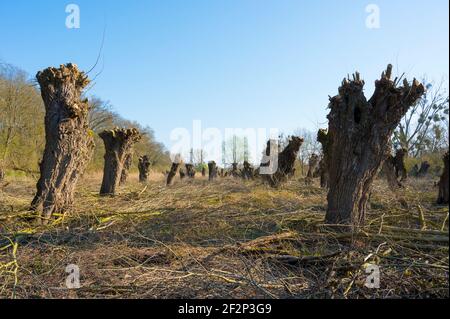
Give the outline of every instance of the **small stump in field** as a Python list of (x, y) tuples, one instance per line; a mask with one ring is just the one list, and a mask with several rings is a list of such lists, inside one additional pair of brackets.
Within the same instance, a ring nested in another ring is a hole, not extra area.
[(89, 129), (87, 117), (89, 108), (87, 100), (81, 100), (82, 91), (89, 83), (88, 77), (73, 64), (69, 64), (54, 68), (48, 68), (38, 73), (36, 77), (41, 89), (41, 93), (45, 107), (45, 124), (46, 142), (43, 156), (40, 166), (40, 178), (37, 184), (37, 191), (30, 208), (40, 215), (44, 224), (48, 223), (54, 213), (63, 213), (73, 205), (73, 198), (76, 185), (79, 178), (84, 172), (92, 156), (94, 147), (93, 134)]
[(373, 181), (390, 150), (390, 138), (401, 119), (415, 102), (422, 97), (425, 91), (424, 86), (415, 79), (411, 84), (405, 79), (402, 87), (397, 87), (397, 80), (391, 80), (392, 65), (389, 65), (386, 71), (382, 73), (381, 79), (375, 82), (375, 91), (372, 97), (367, 101), (363, 91), (365, 83), (360, 77), (359, 73), (354, 74), (352, 79), (344, 79), (340, 88), (338, 95), (330, 99), (329, 127), (328, 134), (329, 151), (327, 163), (329, 175), (328, 207), (326, 217), (326, 223), (334, 225), (346, 225), (353, 229), (364, 224), (366, 208)]
[(328, 161), (329, 163), (331, 153), (329, 140), (328, 131), (324, 129), (322, 129), (318, 131), (317, 141), (322, 145), (322, 151), (323, 155), (322, 158), (319, 163), (320, 178), (320, 182), (321, 188), (328, 188), (329, 182)]
[(192, 179), (195, 178), (196, 173), (195, 168), (193, 164), (187, 164), (185, 165), (186, 171), (187, 178), (188, 177)]
[(100, 195), (105, 196), (114, 196), (119, 185), (122, 174), (127, 158), (132, 151), (133, 145), (141, 139), (141, 135), (137, 129), (121, 129), (117, 128), (113, 130), (108, 130), (101, 133), (99, 135), (104, 142), (106, 152), (104, 158), (105, 159), (103, 180), (100, 192)]
[(313, 181), (317, 174), (316, 172), (319, 170), (318, 168), (320, 160), (319, 156), (316, 154), (312, 154), (309, 159), (308, 164), (308, 169), (307, 176), (305, 181), (306, 185), (312, 185)]
[(148, 181), (151, 163), (151, 162), (148, 156), (146, 155), (145, 155), (139, 158), (138, 166), (139, 174), (139, 179), (140, 183), (145, 183)]
[(173, 162), (170, 171), (168, 172), (166, 184), (168, 186), (172, 185), (175, 177), (178, 171), (180, 164), (179, 162)]
[[(261, 165), (260, 172), (265, 180), (269, 183), (269, 185), (275, 188), (280, 186), (283, 183), (287, 181), (289, 177), (295, 175), (295, 169), (294, 167), (300, 148), (304, 141), (302, 138), (296, 137), (295, 136), (290, 138), (288, 145), (280, 154), (279, 152), (277, 159), (274, 158), (274, 154), (275, 148), (278, 148), (276, 144), (269, 140), (266, 151), (266, 156), (272, 159), (269, 161), (277, 161), (277, 163), (266, 163)], [(264, 170), (261, 168), (266, 167), (271, 167), (276, 171), (269, 174), (265, 174)]]
[(133, 161), (133, 155), (131, 151), (130, 152), (127, 156), (126, 156), (123, 167), (120, 180), (120, 184), (121, 186), (126, 184), (127, 178), (128, 180), (129, 171), (131, 168)]
[(449, 204), (449, 152), (447, 152), (444, 157), (443, 159), (444, 163), (444, 170), (439, 183), (439, 193), (437, 203), (440, 204)]
[(245, 180), (253, 180), (254, 178), (254, 169), (251, 164), (247, 161), (244, 161), (243, 168), (241, 174), (242, 178)]
[(216, 179), (217, 177), (217, 166), (215, 162), (213, 161), (212, 161), (208, 163), (209, 177), (209, 181), (212, 181)]

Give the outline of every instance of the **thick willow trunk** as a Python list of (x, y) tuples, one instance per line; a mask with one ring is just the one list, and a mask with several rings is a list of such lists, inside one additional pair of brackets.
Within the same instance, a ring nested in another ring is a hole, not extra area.
[(424, 161), (423, 163), (422, 161), (420, 168), (418, 172), (417, 177), (425, 177), (428, 173), (429, 170), (431, 166), (428, 161)]
[(120, 181), (120, 185), (125, 185), (127, 181), (132, 164), (133, 160), (133, 155), (131, 151), (126, 157), (124, 163), (121, 175)]
[[(263, 174), (263, 178), (269, 183), (269, 185), (275, 188), (279, 186), (287, 181), (289, 176), (292, 176), (295, 172), (295, 162), (297, 158), (300, 148), (304, 141), (303, 139), (294, 136), (290, 138), (288, 145), (282, 152), (278, 154), (278, 162), (276, 166), (276, 170), (274, 174)], [(273, 142), (269, 141), (267, 146), (266, 153), (267, 156), (271, 156), (274, 149)], [(272, 163), (266, 163), (261, 165), (261, 167), (269, 165)]]
[(139, 179), (140, 183), (145, 183), (148, 181), (151, 163), (151, 162), (148, 156), (145, 155), (139, 158), (138, 166), (139, 174)]
[(232, 166), (230, 174), (233, 177), (239, 177), (238, 164), (239, 163), (232, 163)]
[(439, 187), (438, 204), (449, 204), (449, 152), (447, 152), (444, 157), (443, 159), (444, 163), (444, 170), (439, 183)]
[(202, 167), (202, 173), (201, 171), (202, 177), (206, 177), (206, 168), (204, 167)]
[(98, 135), (103, 139), (105, 146), (106, 153), (105, 151), (104, 161), (105, 159), (103, 180), (100, 192), (100, 195), (105, 196), (114, 196), (118, 188), (127, 158), (132, 151), (134, 144), (140, 140), (141, 136), (138, 130), (134, 129), (121, 129), (117, 128), (113, 130), (108, 130), (101, 133)]
[(45, 122), (46, 143), (43, 158), (40, 164), (40, 178), (37, 184), (37, 191), (30, 208), (41, 216), (43, 223), (47, 223), (54, 213), (63, 213), (73, 205), (75, 188), (78, 180), (85, 170), (92, 155), (94, 146), (93, 137), (89, 129), (87, 120), (88, 106), (87, 100), (81, 100), (82, 91), (89, 83), (87, 76), (78, 70), (77, 66), (72, 63), (55, 68), (49, 68), (37, 74), (37, 80), (39, 84), (46, 111)]
[(328, 134), (330, 151), (328, 164), (329, 178), (328, 208), (326, 216), (326, 224), (342, 224), (357, 227), (364, 223), (367, 202), (370, 194), (372, 183), (381, 166), (387, 157), (390, 149), (389, 141), (395, 129), (406, 112), (423, 94), (425, 90), (423, 85), (415, 79), (411, 85), (405, 80), (402, 87), (397, 87), (396, 81), (391, 81), (392, 66), (388, 65), (387, 72), (383, 72), (381, 79), (375, 82), (375, 92), (370, 100), (366, 99), (363, 92), (364, 82), (358, 73), (354, 75), (352, 80), (345, 78), (339, 90), (339, 95), (330, 99), (329, 129)]
[(208, 163), (209, 177), (209, 181), (212, 181), (216, 179), (217, 177), (217, 166), (215, 162), (213, 161), (212, 161)]

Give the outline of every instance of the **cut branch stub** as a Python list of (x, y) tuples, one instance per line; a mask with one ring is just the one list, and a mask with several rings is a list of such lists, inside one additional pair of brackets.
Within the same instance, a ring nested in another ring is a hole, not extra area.
[(82, 91), (89, 83), (87, 77), (83, 72), (79, 71), (77, 66), (72, 63), (55, 68), (49, 68), (37, 74), (37, 80), (40, 86), (42, 96), (45, 107), (45, 125), (46, 141), (43, 158), (40, 164), (40, 178), (37, 184), (37, 191), (30, 208), (43, 218), (43, 223), (47, 223), (54, 213), (62, 213), (73, 205), (73, 197), (77, 181), (84, 172), (93, 153), (94, 145), (93, 136), (88, 127), (87, 119), (88, 107), (87, 100), (81, 100)]
[(105, 162), (103, 180), (100, 192), (100, 195), (107, 196), (114, 196), (119, 185), (125, 162), (132, 150), (133, 145), (141, 139), (141, 135), (137, 129), (122, 129), (117, 128), (105, 131), (99, 134), (105, 145), (105, 157), (104, 155)]
[(151, 163), (151, 162), (148, 156), (146, 155), (145, 155), (141, 157), (140, 156), (138, 164), (139, 174), (139, 180), (141, 183), (145, 183), (148, 181)]
[(366, 99), (363, 92), (364, 82), (358, 73), (354, 75), (352, 80), (345, 78), (339, 90), (339, 95), (330, 99), (329, 128), (328, 132), (329, 144), (329, 183), (328, 206), (326, 220), (327, 224), (345, 224), (353, 226), (358, 226), (364, 223), (365, 211), (373, 180), (388, 154), (390, 148), (389, 141), (394, 130), (408, 110), (425, 92), (425, 87), (416, 80), (410, 85), (405, 79), (403, 87), (397, 87), (395, 82), (391, 80), (392, 66), (390, 65), (375, 84), (375, 91), (370, 100)]
[(444, 164), (444, 170), (439, 182), (439, 187), (438, 204), (449, 204), (449, 152), (447, 152), (443, 158)]

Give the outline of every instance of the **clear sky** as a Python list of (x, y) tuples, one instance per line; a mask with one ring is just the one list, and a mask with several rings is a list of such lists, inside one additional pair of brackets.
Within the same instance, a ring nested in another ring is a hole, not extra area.
[[(155, 130), (157, 139), (170, 146), (170, 131), (177, 127), (192, 128), (192, 120), (201, 120), (204, 127), (231, 128), (279, 128), (287, 133), (301, 127), (313, 130), (326, 123), (328, 95), (335, 95), (343, 77), (358, 69), (367, 83), (367, 92), (371, 94), (373, 83), (388, 63), (393, 63), (398, 72), (421, 78), (424, 74), (437, 81), (445, 78), (448, 88), (449, 33), (449, 0), (319, 0), (315, 1), (291, 0), (76, 0), (69, 1), (55, 0), (30, 1), (26, 0), (1, 0), (0, 5), (0, 60), (19, 66), (32, 75), (46, 67), (73, 61), (86, 71), (95, 63), (101, 45), (103, 30), (107, 27), (102, 59), (96, 71), (103, 70), (90, 93), (111, 102), (117, 112), (127, 118), (150, 126)], [(65, 7), (71, 3), (77, 4), (81, 11), (81, 29), (67, 29)], [(372, 3), (378, 5), (380, 12), (380, 29), (366, 28), (366, 6)]]

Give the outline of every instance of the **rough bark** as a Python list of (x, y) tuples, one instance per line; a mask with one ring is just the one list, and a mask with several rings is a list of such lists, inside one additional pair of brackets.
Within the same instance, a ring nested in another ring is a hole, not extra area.
[(45, 127), (46, 141), (43, 158), (40, 164), (40, 178), (37, 184), (37, 191), (31, 205), (31, 209), (40, 215), (44, 224), (48, 222), (54, 213), (62, 213), (68, 210), (73, 204), (75, 187), (79, 178), (84, 172), (93, 153), (94, 144), (92, 135), (89, 129), (87, 120), (88, 106), (87, 100), (81, 100), (82, 91), (89, 83), (88, 77), (73, 64), (69, 64), (54, 68), (49, 68), (38, 73), (36, 77), (41, 89), (41, 94), (45, 107)]
[(439, 185), (439, 193), (437, 203), (440, 204), (449, 204), (449, 152), (447, 152), (443, 158), (444, 164), (444, 170), (439, 182), (438, 187)]
[(129, 171), (131, 168), (133, 160), (133, 155), (131, 151), (126, 155), (125, 159), (121, 175), (120, 182), (120, 186), (125, 185), (126, 182), (128, 178), (129, 172)]
[(148, 156), (146, 155), (145, 155), (139, 158), (138, 166), (139, 174), (139, 179), (140, 183), (145, 183), (148, 181), (151, 163), (151, 162)]
[(193, 164), (187, 164), (185, 165), (186, 171), (187, 178), (188, 177), (192, 179), (195, 178), (196, 173), (195, 168)]
[[(300, 148), (304, 141), (303, 139), (294, 136), (290, 138), (288, 145), (282, 152), (278, 154), (278, 165), (277, 169), (275, 173), (270, 175), (263, 175), (265, 180), (269, 183), (269, 185), (275, 188), (279, 186), (287, 181), (289, 176), (291, 176), (295, 173), (294, 169), (295, 162), (297, 158)], [(269, 156), (273, 146), (269, 140), (266, 151), (266, 155)], [(268, 164), (261, 164), (262, 167)]]
[(125, 163), (129, 154), (131, 153), (133, 145), (141, 139), (141, 135), (137, 129), (122, 129), (116, 128), (113, 130), (108, 130), (101, 133), (99, 135), (105, 143), (105, 154), (104, 158), (105, 162), (104, 167), (103, 181), (101, 186), (100, 195), (105, 196), (114, 196), (119, 185)]
[(212, 161), (208, 163), (209, 177), (209, 181), (212, 181), (216, 179), (217, 177), (217, 166), (215, 162), (213, 161)]
[(389, 140), (401, 119), (408, 110), (425, 92), (424, 86), (414, 79), (411, 86), (406, 79), (402, 87), (398, 87), (396, 81), (391, 81), (392, 66), (390, 65), (375, 84), (375, 91), (370, 100), (366, 99), (363, 92), (364, 82), (360, 77), (359, 73), (354, 74), (352, 80), (344, 79), (338, 95), (330, 99), (329, 128), (328, 133), (330, 152), (330, 156), (328, 164), (329, 180), (328, 207), (326, 217), (326, 224), (340, 224), (358, 227), (364, 223), (366, 208), (373, 181), (381, 166), (387, 157), (390, 150)]
[(173, 163), (172, 164), (171, 169), (168, 174), (167, 177), (167, 183), (166, 181), (167, 186), (168, 186), (172, 185), (175, 177), (179, 168), (180, 164), (181, 163), (175, 162)]

